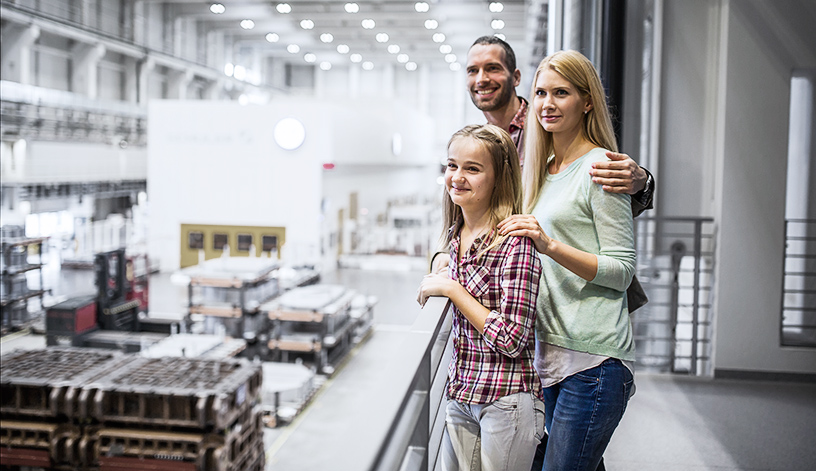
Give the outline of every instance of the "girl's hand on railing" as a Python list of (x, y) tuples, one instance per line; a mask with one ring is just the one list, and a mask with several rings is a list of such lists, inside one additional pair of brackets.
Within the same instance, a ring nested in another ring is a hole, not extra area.
[(425, 275), (418, 289), (418, 293), (417, 302), (423, 307), (429, 297), (434, 296), (450, 297), (449, 294), (459, 283), (448, 278), (446, 274), (430, 273), (432, 274)]

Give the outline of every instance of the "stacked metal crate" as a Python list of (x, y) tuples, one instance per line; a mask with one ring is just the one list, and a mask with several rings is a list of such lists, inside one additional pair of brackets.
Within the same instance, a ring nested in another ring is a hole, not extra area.
[(181, 270), (177, 279), (188, 287), (188, 312), (190, 321), (202, 321), (204, 334), (222, 334), (232, 337), (245, 339), (248, 344), (248, 354), (251, 354), (259, 335), (265, 334), (266, 320), (258, 311), (261, 304), (279, 293), (278, 279), (274, 276), (279, 266), (279, 261), (267, 258), (239, 257), (223, 257), (210, 260)]
[(94, 470), (140, 469), (171, 470), (261, 471), (264, 465), (263, 416), (258, 401), (261, 393), (262, 367), (245, 360), (227, 359), (149, 358), (116, 352), (73, 348), (54, 349), (9, 353), (3, 357), (0, 384), (2, 388), (0, 451), (4, 465), (35, 466), (49, 469)]
[[(22, 327), (37, 317), (29, 314), (28, 307), (28, 300), (32, 298), (39, 298), (41, 308), (43, 297), (47, 291), (43, 288), (42, 263), (28, 263), (29, 247), (34, 246), (38, 254), (42, 257), (43, 244), (48, 238), (26, 238), (23, 226), (5, 225), (0, 230), (0, 328), (4, 331)], [(38, 279), (39, 283), (33, 289), (29, 286), (27, 274), (36, 269), (39, 275)]]
[(332, 375), (337, 364), (356, 342), (360, 341), (370, 331), (372, 320), (372, 309), (374, 300), (342, 286), (321, 284), (292, 289), (272, 301), (261, 306), (261, 311), (266, 312), (273, 326), (269, 329), (270, 338), (267, 344), (271, 356), (282, 361), (290, 361), (308, 356), (318, 372)]

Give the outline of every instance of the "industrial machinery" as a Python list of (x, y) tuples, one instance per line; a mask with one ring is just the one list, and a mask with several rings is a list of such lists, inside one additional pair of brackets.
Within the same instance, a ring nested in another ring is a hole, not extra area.
[(0, 365), (1, 412), (0, 431), (0, 459), (3, 467), (35, 467), (53, 470), (92, 470), (139, 469), (185, 471), (205, 470), (224, 471), (262, 471), (264, 465), (263, 412), (259, 404), (263, 372), (260, 364), (235, 358), (207, 359), (173, 357), (153, 358), (107, 350), (56, 347), (42, 350), (15, 351), (3, 356)]
[[(123, 248), (95, 255), (94, 267), (96, 294), (74, 297), (48, 308), (45, 321), (47, 345), (89, 346), (121, 349), (127, 351), (138, 351), (144, 344), (160, 340), (163, 334), (170, 334), (174, 327), (166, 325), (158, 325), (147, 318), (149, 289), (148, 278), (148, 263), (146, 255), (127, 255)], [(139, 332), (143, 330), (156, 334), (136, 338), (123, 333)]]

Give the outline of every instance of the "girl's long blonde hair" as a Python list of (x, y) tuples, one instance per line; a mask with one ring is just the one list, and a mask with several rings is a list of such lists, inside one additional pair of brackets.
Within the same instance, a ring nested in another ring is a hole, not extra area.
[[(613, 129), (605, 94), (598, 72), (590, 61), (581, 53), (573, 50), (557, 51), (542, 60), (535, 72), (530, 95), (530, 102), (534, 100), (537, 81), (541, 73), (547, 69), (553, 70), (575, 87), (583, 98), (590, 100), (593, 106), (589, 112), (584, 115), (581, 128), (581, 136), (596, 146), (617, 152), (617, 144)], [(523, 177), (524, 199), (524, 210), (528, 213), (532, 211), (538, 201), (546, 175), (547, 161), (554, 152), (552, 133), (545, 131), (540, 124), (535, 107), (529, 106), (526, 122), (525, 135), (525, 161)]]
[[(478, 257), (490, 249), (501, 244), (507, 237), (497, 235), (495, 228), (502, 220), (514, 214), (520, 214), (522, 207), (521, 174), (518, 155), (515, 145), (507, 132), (495, 125), (485, 124), (483, 125), (469, 125), (454, 133), (447, 145), (448, 151), (454, 141), (461, 139), (472, 139), (481, 145), (490, 154), (495, 177), (495, 182), (490, 201), (490, 223), (492, 234), (483, 241), (484, 248), (480, 249)], [(448, 249), (452, 240), (457, 237), (464, 222), (461, 208), (453, 203), (445, 187), (443, 190), (443, 230), (440, 241), (444, 249)]]

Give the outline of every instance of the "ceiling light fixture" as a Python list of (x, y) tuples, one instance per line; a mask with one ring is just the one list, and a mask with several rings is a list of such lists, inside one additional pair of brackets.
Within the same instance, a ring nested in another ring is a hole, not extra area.
[(240, 22), (241, 29), (242, 28), (246, 30), (250, 30), (253, 29), (255, 25), (254, 21), (249, 19), (245, 19)]
[(451, 63), (457, 62), (456, 61), (456, 55), (454, 54), (447, 54), (445, 57), (446, 62)]
[(230, 77), (233, 75), (234, 71), (234, 65), (231, 63), (226, 63), (224, 68), (224, 72), (226, 76)]
[(438, 25), (438, 21), (431, 19), (424, 21), (424, 25), (426, 29), (431, 30), (437, 29)]
[(384, 33), (381, 32), (376, 35), (376, 38), (377, 42), (384, 43), (388, 41), (390, 39), (389, 38), (388, 34)]
[(324, 43), (329, 43), (333, 42), (334, 36), (330, 33), (322, 33), (320, 36), (320, 40)]
[(504, 28), (505, 26), (505, 22), (499, 19), (495, 19), (491, 21), (491, 28), (495, 30), (500, 30)]
[(324, 61), (320, 63), (320, 69), (326, 71), (330, 70), (332, 68), (332, 64), (331, 63), (327, 61)]
[(409, 56), (408, 55), (403, 53), (404, 54), (399, 54), (397, 57), (397, 61), (404, 64), (405, 62), (406, 64), (409, 60)]
[(363, 69), (368, 71), (373, 70), (374, 66), (373, 62), (367, 61), (363, 63), (362, 66)]
[(349, 2), (351, 3), (346, 3), (344, 6), (345, 11), (348, 13), (358, 13), (359, 11), (359, 5), (356, 3)]
[(420, 13), (424, 13), (429, 11), (429, 4), (426, 2), (416, 2), (414, 6), (415, 7), (415, 11)]
[(500, 2), (491, 2), (489, 5), (489, 11), (493, 13), (499, 13), (503, 11), (504, 5)]
[(309, 19), (305, 19), (300, 22), (300, 24), (301, 28), (305, 30), (310, 30), (314, 28), (314, 22)]
[(373, 29), (376, 25), (374, 20), (369, 18), (362, 20), (361, 24), (364, 29)]
[(408, 62), (405, 64), (405, 68), (409, 71), (415, 71), (417, 68), (417, 64), (414, 62)]
[(299, 52), (300, 51), (300, 47), (296, 44), (289, 44), (287, 47), (287, 51), (293, 54), (295, 54)]
[(279, 13), (283, 14), (287, 14), (291, 12), (292, 10), (291, 6), (287, 3), (279, 3), (281, 4), (277, 4), (276, 9)]
[(433, 41), (437, 43), (441, 43), (445, 41), (446, 37), (443, 33), (435, 33), (433, 36)]
[(214, 14), (223, 14), (225, 11), (225, 7), (223, 4), (219, 3), (213, 3), (210, 7), (210, 11)]
[(311, 53), (306, 53), (304, 56), (304, 60), (309, 63), (312, 63), (316, 61), (316, 57), (315, 54)]
[(245, 79), (247, 75), (247, 71), (245, 67), (239, 65), (235, 65), (234, 70), (233, 77), (237, 79), (242, 81), (245, 80)]
[(504, 34), (500, 33), (495, 33), (494, 36), (498, 38), (506, 41), (506, 36)]
[(441, 53), (446, 54), (450, 53), (452, 51), (452, 47), (450, 45), (446, 44), (442, 44), (441, 46), (440, 44), (439, 50)]
[(275, 43), (279, 41), (279, 35), (276, 33), (268, 33), (265, 37), (266, 41), (270, 42), (271, 43)]
[(345, 44), (339, 44), (336, 49), (338, 53), (343, 54), (347, 54), (350, 50), (349, 46)]
[(460, 64), (456, 62), (450, 64), (450, 70), (453, 71), (457, 71), (461, 70), (461, 64)]
[(359, 54), (355, 53), (350, 55), (350, 60), (354, 63), (358, 63), (362, 61), (362, 56)]
[(400, 47), (399, 46), (395, 44), (392, 44), (387, 47), (388, 52), (392, 54), (396, 54), (399, 53), (400, 49)]

